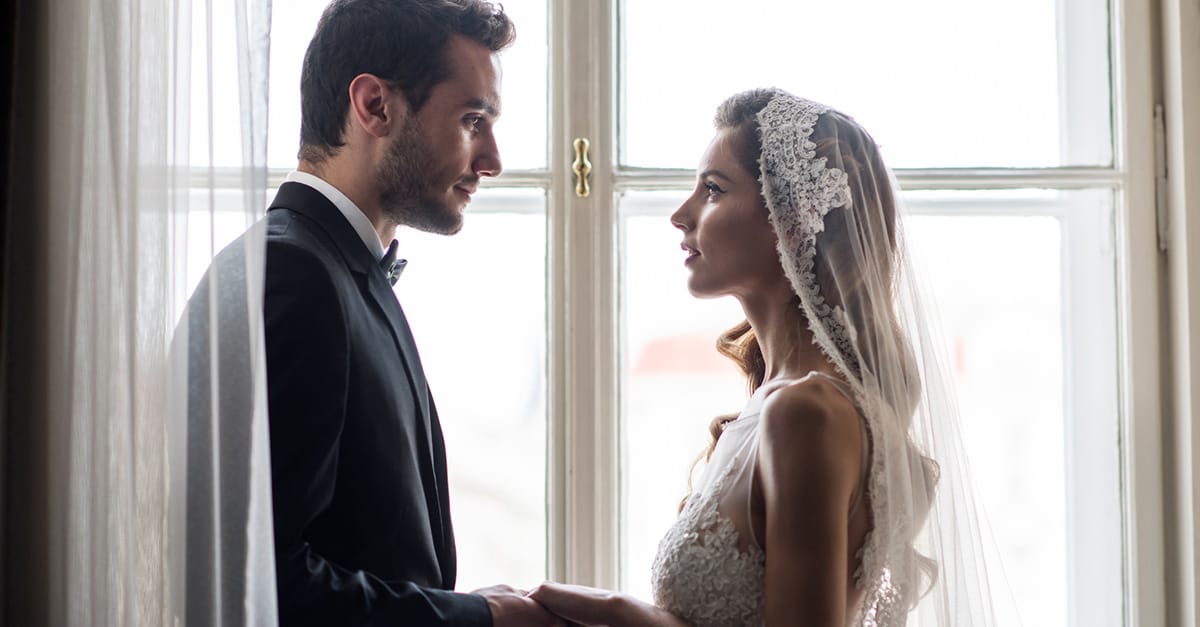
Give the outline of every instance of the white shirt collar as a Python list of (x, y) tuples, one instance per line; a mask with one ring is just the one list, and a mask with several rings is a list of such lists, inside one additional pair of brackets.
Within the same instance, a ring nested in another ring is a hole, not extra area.
[(304, 172), (295, 170), (288, 173), (286, 180), (307, 185), (322, 194), (342, 213), (361, 239), (366, 247), (373, 253), (376, 259), (382, 259), (386, 252), (377, 233), (370, 221), (358, 206), (332, 185), (317, 176)]

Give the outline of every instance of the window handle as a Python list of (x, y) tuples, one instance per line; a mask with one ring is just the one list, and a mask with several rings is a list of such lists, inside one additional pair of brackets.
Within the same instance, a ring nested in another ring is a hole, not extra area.
[(576, 177), (576, 193), (578, 197), (588, 197), (590, 193), (590, 188), (588, 180), (592, 167), (588, 154), (589, 148), (589, 140), (583, 137), (579, 137), (574, 140), (573, 144), (575, 152), (575, 159), (572, 165), (572, 170)]

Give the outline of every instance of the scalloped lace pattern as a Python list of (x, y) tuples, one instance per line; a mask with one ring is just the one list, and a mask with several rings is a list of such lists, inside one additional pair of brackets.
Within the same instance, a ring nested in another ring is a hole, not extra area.
[(734, 458), (711, 488), (690, 498), (675, 523), (661, 541), (652, 568), (652, 582), (655, 603), (696, 627), (712, 627), (761, 626), (763, 622), (763, 586), (765, 571), (765, 553), (753, 544), (746, 549), (739, 548), (739, 535), (733, 523), (718, 511), (718, 503), (724, 487), (736, 466)]
[(844, 312), (838, 307), (830, 307), (820, 293), (813, 268), (817, 235), (824, 231), (824, 218), (833, 209), (847, 206), (852, 201), (847, 173), (838, 168), (827, 167), (827, 158), (816, 158), (816, 145), (810, 138), (819, 116), (829, 110), (828, 106), (792, 96), (782, 94), (773, 98), (758, 115), (762, 144), (761, 169), (764, 194), (778, 241), (778, 250), (784, 270), (806, 309), (810, 309), (809, 324), (816, 343), (823, 347), (836, 346), (836, 354), (830, 355), (849, 374), (858, 376), (858, 368)]

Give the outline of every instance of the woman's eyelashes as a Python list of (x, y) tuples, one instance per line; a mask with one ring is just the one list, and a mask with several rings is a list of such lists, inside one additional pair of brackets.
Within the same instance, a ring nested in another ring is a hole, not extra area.
[(702, 186), (705, 191), (705, 195), (709, 200), (713, 199), (718, 195), (725, 192), (722, 188), (716, 184), (710, 181), (702, 182)]

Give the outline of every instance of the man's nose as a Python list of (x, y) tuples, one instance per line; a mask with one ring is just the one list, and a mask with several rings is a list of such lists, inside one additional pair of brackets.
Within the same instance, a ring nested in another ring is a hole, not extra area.
[(493, 134), (488, 133), (473, 164), (473, 171), (477, 176), (484, 177), (494, 177), (499, 176), (502, 171), (502, 164), (497, 144)]

